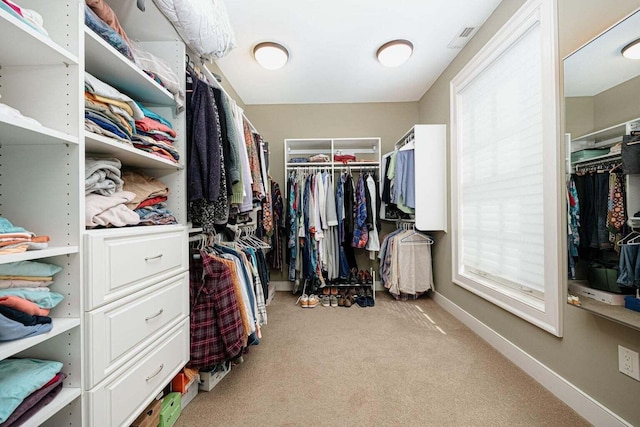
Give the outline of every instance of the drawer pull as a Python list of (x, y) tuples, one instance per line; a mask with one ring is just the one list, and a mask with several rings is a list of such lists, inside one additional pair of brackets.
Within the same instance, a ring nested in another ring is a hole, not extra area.
[(159, 316), (163, 313), (163, 309), (160, 309), (160, 311), (154, 315), (149, 317), (147, 317), (146, 316), (145, 321), (148, 321), (155, 318)]
[(161, 364), (158, 370), (155, 374), (152, 375), (147, 377), (146, 380), (147, 381), (148, 381), (157, 376), (163, 370), (164, 366), (164, 364)]
[(151, 260), (159, 259), (162, 258), (163, 254), (158, 254), (160, 255), (157, 255), (153, 257), (146, 257), (145, 260), (147, 262)]

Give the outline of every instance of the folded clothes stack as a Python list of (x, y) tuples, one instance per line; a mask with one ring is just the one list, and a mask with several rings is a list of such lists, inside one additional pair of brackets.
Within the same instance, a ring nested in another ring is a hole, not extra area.
[(48, 248), (49, 236), (36, 236), (35, 233), (29, 231), (21, 227), (14, 226), (10, 221), (3, 217), (0, 217), (0, 255), (5, 254), (20, 253), (29, 250), (35, 250)]

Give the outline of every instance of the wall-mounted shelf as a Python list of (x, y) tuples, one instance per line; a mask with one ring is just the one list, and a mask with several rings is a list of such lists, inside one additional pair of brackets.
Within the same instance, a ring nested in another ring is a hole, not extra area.
[(3, 255), (0, 259), (0, 264), (21, 261), (40, 259), (63, 255), (73, 254), (79, 252), (79, 246), (51, 246), (45, 249), (28, 251), (20, 253)]
[(85, 26), (85, 56), (86, 70), (91, 74), (126, 94), (136, 101), (152, 104), (174, 106), (175, 102), (173, 95), (151, 78), (135, 64), (126, 58), (90, 29)]
[(18, 120), (8, 121), (4, 119), (0, 119), (0, 144), (7, 145), (17, 144), (24, 145), (67, 144), (78, 144), (78, 137), (42, 126), (28, 124)]
[(185, 169), (183, 165), (168, 160), (136, 148), (132, 146), (104, 136), (87, 132), (85, 136), (85, 151), (90, 155), (94, 153), (114, 156), (121, 160), (125, 165), (143, 168), (177, 170)]
[(43, 65), (78, 64), (78, 57), (72, 54), (62, 47), (46, 36), (40, 33), (19, 19), (0, 9), (0, 40), (10, 42), (3, 45), (0, 55), (0, 63), (3, 67), (12, 66)]
[(637, 330), (640, 330), (640, 313), (633, 311), (622, 306), (606, 304), (589, 298), (580, 298), (581, 306), (574, 306), (577, 308), (585, 310), (594, 314), (612, 321)]
[(4, 359), (12, 355), (23, 351), (48, 340), (53, 337), (61, 334), (80, 325), (80, 318), (57, 318), (53, 317), (52, 322), (53, 326), (51, 331), (47, 333), (17, 340), (0, 343), (0, 359)]

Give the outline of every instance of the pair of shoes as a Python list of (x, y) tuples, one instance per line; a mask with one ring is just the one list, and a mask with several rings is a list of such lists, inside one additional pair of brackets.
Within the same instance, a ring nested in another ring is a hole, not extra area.
[(357, 297), (356, 298), (356, 302), (360, 307), (365, 308), (368, 306), (367, 301), (367, 297), (363, 296), (359, 296)]
[(325, 295), (329, 295), (330, 293), (330, 288), (325, 286), (325, 287), (322, 288), (322, 294)]
[(357, 284), (358, 276), (358, 272), (357, 268), (352, 268), (350, 271), (348, 280), (351, 285), (355, 285)]
[(333, 295), (331, 295), (330, 298), (330, 303), (331, 307), (338, 307), (338, 300), (337, 296)]
[(307, 308), (308, 306), (308, 299), (309, 299), (308, 295), (304, 294), (303, 294), (298, 298), (298, 302), (299, 302), (301, 307), (303, 308)]
[(338, 288), (336, 287), (331, 287), (330, 290), (330, 295), (337, 296), (338, 294)]
[(330, 299), (329, 295), (323, 295), (321, 298), (321, 305), (324, 307), (329, 307), (330, 305)]
[(367, 270), (366, 270), (364, 271), (363, 272), (363, 284), (370, 285), (374, 284), (373, 283), (373, 278), (371, 273)]
[(373, 298), (373, 294), (371, 289), (368, 288), (365, 293), (365, 295), (366, 303), (368, 307), (372, 307), (375, 306), (375, 299)]
[(307, 305), (308, 308), (313, 308), (317, 306), (320, 302), (319, 298), (314, 294), (312, 294), (308, 296)]

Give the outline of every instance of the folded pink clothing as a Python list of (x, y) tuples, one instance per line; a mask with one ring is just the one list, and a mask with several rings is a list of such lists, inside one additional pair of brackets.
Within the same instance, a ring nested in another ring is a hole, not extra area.
[(157, 121), (147, 117), (135, 121), (136, 128), (140, 130), (145, 132), (149, 132), (155, 130), (161, 131), (166, 133), (175, 138), (177, 133), (172, 129), (165, 125)]
[(23, 18), (23, 14), (21, 9), (18, 5), (14, 3), (9, 0), (1, 0), (6, 4), (12, 9), (19, 15)]
[(36, 304), (23, 298), (13, 295), (8, 295), (0, 297), (0, 305), (7, 306), (23, 312), (30, 315), (47, 316), (49, 315), (50, 310), (48, 309), (41, 308)]

